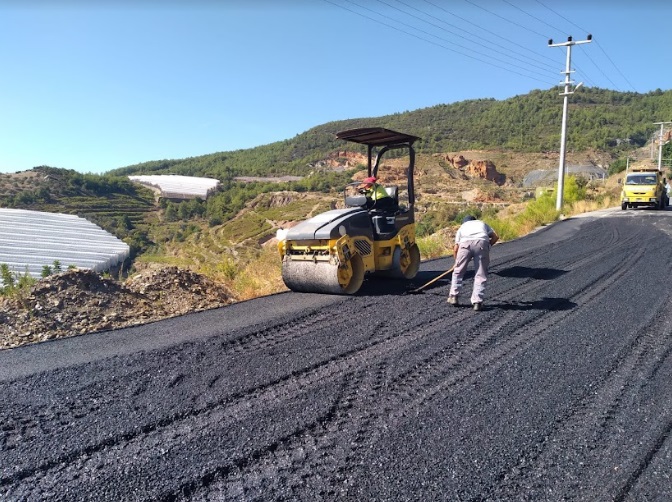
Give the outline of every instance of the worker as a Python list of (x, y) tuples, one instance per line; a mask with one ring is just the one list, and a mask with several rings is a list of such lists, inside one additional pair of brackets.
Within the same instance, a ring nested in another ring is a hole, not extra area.
[(366, 203), (367, 209), (392, 209), (394, 206), (394, 201), (383, 186), (377, 183), (377, 178), (372, 176), (364, 179), (358, 187), (360, 193), (366, 194)]
[(499, 240), (499, 236), (490, 226), (470, 215), (463, 217), (462, 223), (456, 234), (453, 250), (455, 263), (449, 296), (447, 302), (455, 306), (459, 304), (459, 296), (462, 286), (463, 277), (469, 263), (473, 259), (475, 271), (474, 283), (471, 298), (472, 307), (476, 311), (481, 311), (483, 307), (484, 293), (488, 272), (490, 247)]

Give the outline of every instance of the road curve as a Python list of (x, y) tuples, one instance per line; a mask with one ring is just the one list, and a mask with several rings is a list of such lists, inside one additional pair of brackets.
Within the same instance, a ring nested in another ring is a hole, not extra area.
[(406, 294), (451, 266), (450, 258), (425, 262), (414, 283), (367, 281), (362, 291), (354, 297), (285, 293), (139, 327), (60, 340), (0, 352), (0, 501), (173, 501), (552, 500), (631, 501), (672, 499), (672, 391), (672, 324), (668, 286), (672, 271), (672, 211), (608, 211), (559, 222), (524, 238), (494, 246), (484, 312), (446, 305), (448, 281), (440, 280), (420, 294)]

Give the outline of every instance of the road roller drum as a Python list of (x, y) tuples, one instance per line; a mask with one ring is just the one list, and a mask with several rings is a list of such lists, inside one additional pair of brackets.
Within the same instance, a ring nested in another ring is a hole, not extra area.
[(342, 265), (336, 263), (315, 261), (297, 261), (287, 257), (283, 260), (282, 269), (282, 277), (285, 284), (289, 289), (299, 292), (308, 292), (332, 294), (352, 294), (359, 290), (364, 280), (364, 269), (359, 256), (353, 256), (349, 262)]

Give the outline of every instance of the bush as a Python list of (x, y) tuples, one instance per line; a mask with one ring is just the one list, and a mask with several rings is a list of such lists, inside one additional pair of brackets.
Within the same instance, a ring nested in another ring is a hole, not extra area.
[(0, 295), (8, 296), (12, 296), (26, 292), (36, 281), (29, 274), (27, 268), (24, 274), (14, 273), (11, 272), (8, 265), (3, 263), (4, 264), (0, 264), (0, 277), (2, 278), (3, 284), (0, 288)]
[(565, 184), (563, 192), (563, 205), (567, 204), (571, 204), (586, 198), (586, 190), (587, 180), (582, 177), (568, 176), (565, 180)]
[(627, 163), (627, 159), (623, 158), (619, 158), (610, 165), (608, 171), (608, 175), (611, 176), (618, 173), (622, 172), (626, 169)]
[(446, 239), (436, 235), (432, 235), (418, 238), (417, 243), (423, 260), (445, 256), (452, 253), (452, 244)]

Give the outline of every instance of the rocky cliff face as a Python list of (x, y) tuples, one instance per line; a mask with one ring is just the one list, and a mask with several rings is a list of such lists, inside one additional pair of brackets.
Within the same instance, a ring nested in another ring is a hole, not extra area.
[(455, 168), (461, 171), (469, 177), (479, 177), (493, 182), (500, 186), (505, 184), (506, 180), (506, 176), (503, 174), (498, 172), (494, 163), (489, 160), (469, 160), (460, 154), (453, 157), (446, 156), (446, 160)]

